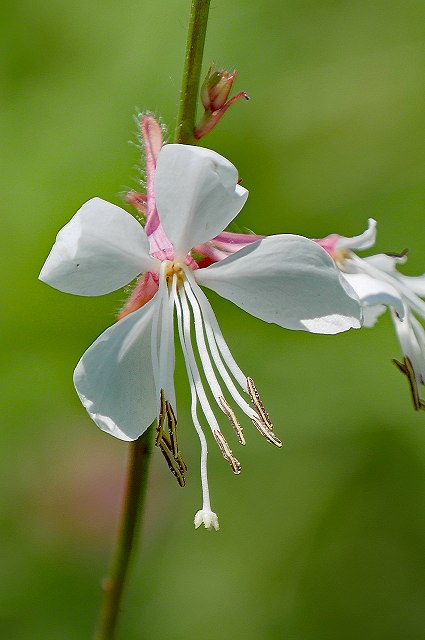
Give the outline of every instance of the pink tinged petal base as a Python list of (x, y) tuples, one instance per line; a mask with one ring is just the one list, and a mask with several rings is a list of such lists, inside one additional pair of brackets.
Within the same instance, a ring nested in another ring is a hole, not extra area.
[(119, 314), (117, 320), (120, 320), (127, 315), (135, 311), (143, 306), (152, 299), (155, 294), (157, 293), (159, 285), (159, 277), (157, 273), (147, 272), (138, 280), (129, 298)]
[(199, 269), (194, 275), (199, 284), (207, 286), (253, 315), (267, 322), (272, 322), (289, 329), (306, 330), (315, 333), (333, 334), (361, 326), (362, 311), (358, 298), (349, 285), (344, 281), (330, 256), (313, 241), (295, 235), (278, 235), (263, 239), (242, 249), (233, 255), (205, 269)]
[(336, 249), (349, 249), (362, 251), (370, 248), (374, 246), (376, 239), (376, 221), (370, 217), (368, 220), (368, 228), (360, 235), (352, 237), (339, 236), (336, 245)]
[(158, 262), (149, 256), (149, 245), (147, 237), (140, 223), (123, 209), (99, 198), (93, 198), (84, 204), (68, 223), (59, 232), (49, 255), (39, 275), (40, 280), (63, 292), (86, 296), (94, 296), (106, 294), (124, 286), (142, 272), (157, 269)]
[(151, 355), (151, 337), (152, 325), (156, 312), (156, 297), (142, 308), (127, 316), (103, 332), (82, 356), (74, 372), (74, 385), (82, 403), (95, 423), (104, 431), (122, 440), (131, 441), (139, 437), (153, 421), (158, 410), (158, 398), (156, 393)]
[(176, 257), (182, 259), (193, 247), (210, 240), (222, 231), (240, 211), (248, 196), (248, 192), (237, 184), (238, 176), (236, 168), (227, 160), (213, 151), (188, 145), (170, 144), (163, 147), (158, 157), (155, 178), (155, 197), (160, 220), (167, 236), (173, 244)]

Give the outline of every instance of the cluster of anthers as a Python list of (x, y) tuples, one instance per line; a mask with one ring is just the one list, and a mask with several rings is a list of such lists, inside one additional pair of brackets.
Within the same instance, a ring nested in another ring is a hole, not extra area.
[[(217, 406), (227, 418), (240, 444), (245, 445), (243, 429), (233, 408), (226, 398), (222, 388), (224, 386), (237, 406), (249, 417), (258, 431), (268, 442), (280, 448), (283, 444), (274, 432), (273, 426), (252, 378), (244, 375), (232, 356), (222, 334), (212, 309), (206, 297), (196, 283), (190, 270), (186, 265), (176, 261), (166, 260), (161, 265), (159, 280), (159, 293), (161, 301), (151, 337), (155, 376), (160, 399), (155, 442), (162, 452), (170, 469), (181, 487), (185, 485), (185, 475), (187, 468), (179, 449), (177, 439), (177, 420), (170, 396), (174, 395), (173, 387), (166, 383), (171, 369), (169, 359), (172, 349), (167, 348), (174, 335), (173, 320), (175, 311), (180, 342), (190, 385), (192, 399), (191, 408), (192, 419), (201, 443), (201, 475), (203, 499), (203, 509), (196, 514), (194, 523), (198, 526), (202, 523), (208, 528), (219, 528), (217, 519), (211, 510), (207, 476), (207, 442), (197, 414), (198, 401), (220, 451), (234, 473), (239, 475), (241, 467), (220, 427), (208, 397), (197, 363), (198, 354), (209, 390)], [(250, 397), (253, 407), (243, 398), (236, 384)], [(191, 327), (194, 327), (197, 355), (192, 340)], [(159, 346), (155, 355), (155, 345)]]

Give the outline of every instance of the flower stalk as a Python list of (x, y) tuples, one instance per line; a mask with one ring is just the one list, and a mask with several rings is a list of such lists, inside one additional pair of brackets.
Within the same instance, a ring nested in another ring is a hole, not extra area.
[(210, 0), (192, 0), (189, 30), (186, 49), (185, 65), (183, 76), (178, 119), (174, 139), (175, 143), (190, 144), (195, 144), (194, 132), (201, 71), (207, 24), (209, 12)]
[[(108, 576), (103, 582), (104, 597), (101, 608), (98, 627), (94, 636), (95, 640), (114, 640), (122, 597), (130, 561), (135, 549), (137, 535), (142, 523), (142, 516), (148, 476), (149, 459), (153, 441), (153, 428), (149, 427), (137, 440), (129, 444), (130, 449), (129, 464), (125, 497), (115, 550)], [(177, 126), (175, 134), (175, 142), (186, 144), (194, 142), (193, 132), (195, 125), (196, 111), (204, 46), (209, 10), (210, 0), (192, 0), (189, 28)]]
[(149, 462), (152, 445), (153, 428), (149, 428), (145, 433), (129, 445), (130, 449), (129, 465), (124, 503), (115, 550), (108, 577), (104, 579), (102, 586), (104, 595), (97, 632), (94, 636), (95, 640), (112, 640), (116, 628), (120, 604), (130, 561), (140, 524), (140, 517), (143, 509), (147, 483)]

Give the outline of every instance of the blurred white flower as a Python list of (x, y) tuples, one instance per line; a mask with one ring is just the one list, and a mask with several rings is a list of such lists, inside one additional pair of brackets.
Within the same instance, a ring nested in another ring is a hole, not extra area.
[(347, 281), (357, 293), (364, 308), (364, 326), (373, 327), (379, 316), (388, 308), (390, 312), (403, 354), (403, 361), (392, 360), (407, 378), (410, 386), (414, 406), (416, 410), (425, 409), (425, 402), (421, 398), (421, 389), (425, 382), (425, 333), (423, 325), (418, 321), (416, 315), (425, 320), (425, 302), (420, 298), (425, 297), (425, 275), (412, 277), (401, 274), (397, 269), (397, 265), (406, 263), (406, 252), (399, 255), (393, 254), (377, 254), (360, 259), (353, 250), (368, 250), (375, 244), (376, 232), (376, 221), (370, 218), (368, 228), (362, 235), (350, 238), (334, 234), (317, 241), (333, 257)]

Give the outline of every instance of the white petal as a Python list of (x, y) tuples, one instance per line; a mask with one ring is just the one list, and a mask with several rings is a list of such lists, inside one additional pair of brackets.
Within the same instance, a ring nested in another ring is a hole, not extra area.
[(367, 306), (384, 305), (395, 309), (401, 318), (404, 316), (404, 307), (402, 299), (398, 291), (390, 284), (382, 280), (377, 279), (365, 274), (348, 274), (344, 273), (343, 275), (359, 297), (362, 304)]
[(99, 198), (93, 198), (84, 204), (73, 217), (60, 231), (39, 276), (41, 280), (63, 292), (86, 296), (105, 294), (120, 288), (144, 271), (157, 270), (157, 261), (149, 256), (149, 242), (141, 225), (128, 213), (119, 207)]
[(151, 356), (151, 335), (152, 321), (156, 313), (156, 296), (140, 309), (128, 315), (102, 333), (83, 355), (74, 372), (74, 382), (78, 395), (91, 417), (101, 429), (122, 440), (133, 440), (140, 436), (153, 421), (158, 410), (159, 400), (156, 395)]
[(375, 325), (379, 318), (387, 309), (387, 307), (379, 304), (380, 305), (368, 306), (363, 307), (363, 315), (364, 319), (363, 324), (364, 327), (371, 328)]
[(420, 372), (421, 378), (422, 383), (425, 384), (425, 331), (423, 326), (412, 314), (410, 319), (411, 319), (412, 328), (414, 332), (418, 347), (418, 367)]
[(380, 253), (382, 254), (377, 254), (363, 258), (366, 263), (388, 274), (393, 275), (397, 274), (396, 267), (399, 264), (404, 264), (408, 258), (405, 256), (396, 256)]
[(268, 322), (273, 322), (286, 328), (307, 330), (316, 333), (337, 333), (352, 327), (360, 327), (361, 307), (355, 294), (342, 278), (334, 262), (324, 249), (312, 241), (299, 236), (289, 235), (279, 235), (269, 237), (252, 244), (220, 262), (193, 273), (198, 282), (212, 289), (250, 313)]
[(412, 291), (421, 297), (425, 297), (425, 274), (420, 276), (408, 276), (397, 273), (397, 278), (406, 286)]
[(421, 383), (425, 382), (425, 337), (423, 328), (406, 307), (404, 320), (400, 320), (395, 314), (392, 314), (393, 321), (403, 354), (409, 358), (413, 367), (417, 384), (418, 390)]
[(348, 249), (365, 250), (371, 248), (375, 244), (376, 236), (376, 221), (371, 218), (368, 221), (368, 229), (361, 234), (357, 236), (352, 237), (348, 237), (340, 236), (336, 243), (336, 247), (340, 249), (346, 248)]
[(238, 175), (236, 168), (227, 160), (215, 152), (208, 149), (188, 145), (168, 144), (159, 152), (155, 176), (155, 195), (159, 217), (166, 234), (173, 244), (177, 257), (182, 257), (193, 247), (215, 237), (228, 225), (239, 212), (247, 199), (248, 191), (237, 185)]

